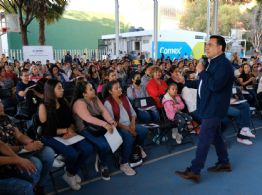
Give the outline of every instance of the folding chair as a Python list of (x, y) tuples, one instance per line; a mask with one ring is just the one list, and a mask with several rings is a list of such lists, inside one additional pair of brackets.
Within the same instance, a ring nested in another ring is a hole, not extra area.
[[(142, 111), (146, 111), (152, 109), (154, 107), (156, 109), (154, 100), (150, 97), (143, 97), (141, 98), (137, 98), (132, 101), (130, 101), (132, 104), (136, 112), (137, 111), (142, 110)], [(153, 134), (152, 142), (153, 141), (155, 143), (160, 144), (160, 139), (158, 139), (157, 134), (158, 136), (158, 132), (160, 132), (159, 127), (160, 120), (158, 121), (149, 121), (148, 123), (144, 123), (144, 121), (139, 121), (137, 122), (141, 123), (150, 130)], [(157, 125), (154, 125), (155, 124)]]
[[(168, 136), (173, 128), (177, 128), (177, 121), (170, 121), (167, 117), (164, 108), (163, 108), (160, 110), (161, 114), (161, 118), (162, 118), (160, 126), (161, 132), (160, 138), (164, 136)], [(181, 133), (183, 137), (182, 143), (180, 144), (178, 144), (175, 140), (173, 141), (168, 141), (167, 143), (169, 152), (171, 152), (173, 147), (175, 146), (182, 145), (190, 143), (193, 145), (195, 145), (193, 137), (192, 138), (193, 134), (187, 129), (184, 129)], [(173, 139), (172, 137), (171, 139)]]

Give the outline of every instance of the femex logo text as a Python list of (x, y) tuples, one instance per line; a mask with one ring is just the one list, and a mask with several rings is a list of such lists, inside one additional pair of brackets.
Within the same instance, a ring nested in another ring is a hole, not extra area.
[(180, 48), (169, 48), (161, 47), (160, 49), (160, 53), (168, 54), (172, 54), (179, 55), (181, 54), (182, 47)]

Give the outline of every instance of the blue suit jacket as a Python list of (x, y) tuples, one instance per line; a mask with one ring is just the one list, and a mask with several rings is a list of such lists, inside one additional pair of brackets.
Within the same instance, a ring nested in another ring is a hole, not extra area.
[[(215, 117), (224, 118), (227, 114), (228, 109), (232, 92), (232, 88), (234, 79), (234, 75), (231, 63), (225, 56), (225, 54), (221, 54), (221, 55), (211, 60), (206, 69), (199, 74), (199, 79), (194, 81), (186, 81), (186, 86), (198, 89), (197, 102), (197, 110), (198, 114), (202, 119), (211, 118)], [(199, 87), (201, 80), (202, 82), (201, 87)]]

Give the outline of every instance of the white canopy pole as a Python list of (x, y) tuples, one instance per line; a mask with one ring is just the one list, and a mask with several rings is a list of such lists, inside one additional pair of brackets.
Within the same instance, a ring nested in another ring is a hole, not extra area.
[(214, 24), (213, 30), (213, 34), (217, 34), (218, 32), (218, 0), (214, 0), (214, 11), (213, 26)]
[(118, 0), (115, 0), (115, 39), (116, 47), (116, 51), (115, 55), (116, 53), (116, 58), (119, 58), (119, 4)]
[(156, 60), (157, 60), (158, 56), (157, 57), (158, 51), (158, 1), (156, 0), (154, 0), (154, 35), (153, 33), (154, 37), (154, 52), (153, 59)]
[(211, 4), (210, 0), (207, 0), (207, 27), (206, 32), (207, 36), (206, 34), (206, 40), (208, 40), (210, 35), (210, 19), (211, 21), (210, 16), (210, 8)]

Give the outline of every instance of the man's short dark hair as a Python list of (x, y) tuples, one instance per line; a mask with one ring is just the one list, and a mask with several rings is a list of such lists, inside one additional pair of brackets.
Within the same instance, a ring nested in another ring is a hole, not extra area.
[(217, 40), (217, 44), (222, 46), (222, 51), (225, 52), (226, 45), (226, 41), (225, 41), (224, 37), (223, 37), (219, 35), (212, 35), (211, 34), (210, 39), (216, 39)]

